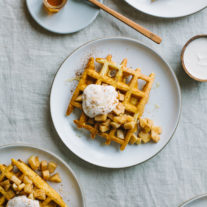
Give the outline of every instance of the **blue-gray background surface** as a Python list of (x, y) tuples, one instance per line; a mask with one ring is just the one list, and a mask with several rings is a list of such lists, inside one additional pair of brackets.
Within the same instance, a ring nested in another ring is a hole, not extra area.
[[(95, 21), (88, 27), (80, 32), (70, 35), (58, 35), (50, 33), (38, 26), (29, 15), (24, 0), (0, 0), (0, 135), (1, 145), (15, 143), (31, 143), (54, 152), (63, 158), (73, 169), (83, 187), (87, 207), (152, 207), (156, 206), (160, 207), (177, 206), (193, 196), (207, 192), (207, 115), (207, 84), (194, 81), (183, 72), (180, 62), (180, 52), (185, 42), (191, 37), (197, 34), (207, 33), (207, 9), (188, 17), (167, 20), (148, 16), (137, 11), (121, 0), (105, 0), (104, 3), (163, 37), (163, 42), (160, 46), (153, 43), (130, 28), (102, 11)], [(149, 161), (141, 165), (125, 169), (115, 170), (105, 169), (93, 166), (79, 159), (66, 148), (57, 135), (53, 127), (49, 110), (49, 97), (51, 85), (56, 72), (63, 60), (76, 48), (88, 41), (98, 38), (111, 36), (125, 36), (137, 39), (154, 49), (163, 56), (175, 71), (180, 83), (182, 91), (183, 108), (179, 126), (172, 140), (161, 153)]]

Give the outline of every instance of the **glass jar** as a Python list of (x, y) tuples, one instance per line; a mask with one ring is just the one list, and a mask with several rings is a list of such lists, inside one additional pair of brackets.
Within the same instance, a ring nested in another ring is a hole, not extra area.
[(55, 13), (59, 11), (64, 7), (67, 1), (68, 0), (43, 0), (43, 3), (46, 9), (50, 12)]

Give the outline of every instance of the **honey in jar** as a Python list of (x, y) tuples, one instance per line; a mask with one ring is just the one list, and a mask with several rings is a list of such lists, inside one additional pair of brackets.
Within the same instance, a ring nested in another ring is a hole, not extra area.
[(43, 3), (45, 7), (48, 11), (54, 13), (52, 12), (57, 12), (62, 8), (64, 7), (67, 1), (68, 0), (43, 0)]

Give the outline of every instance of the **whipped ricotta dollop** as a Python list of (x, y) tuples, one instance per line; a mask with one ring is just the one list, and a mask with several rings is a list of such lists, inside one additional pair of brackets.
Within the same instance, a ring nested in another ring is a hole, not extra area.
[(15, 197), (8, 201), (7, 206), (8, 207), (40, 207), (39, 202), (40, 201), (36, 200), (29, 199), (25, 196), (18, 196), (16, 197)]
[(93, 84), (89, 84), (85, 89), (83, 93), (83, 100), (82, 105), (84, 113), (91, 118), (93, 118), (98, 115), (104, 114), (108, 114), (109, 113), (115, 108), (118, 103), (118, 99), (117, 98), (118, 94), (113, 86), (106, 86)]
[(196, 39), (189, 43), (190, 44), (186, 47), (183, 58), (185, 66), (189, 73), (193, 76), (200, 79), (207, 79), (207, 37), (201, 37), (197, 39)]

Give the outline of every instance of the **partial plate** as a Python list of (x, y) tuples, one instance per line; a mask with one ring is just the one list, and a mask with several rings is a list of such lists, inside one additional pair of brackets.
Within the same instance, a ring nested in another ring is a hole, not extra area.
[(60, 158), (52, 153), (42, 149), (27, 145), (17, 144), (14, 145), (9, 145), (0, 147), (0, 162), (7, 165), (11, 163), (11, 158), (20, 159), (24, 161), (28, 161), (26, 160), (32, 155), (38, 155), (41, 161), (42, 160), (53, 161), (58, 164), (57, 165), (57, 172), (60, 174), (62, 181), (60, 184), (54, 183), (50, 183), (51, 186), (61, 195), (68, 206), (73, 207), (84, 207), (84, 200), (80, 185), (79, 184), (71, 168)]
[(200, 195), (193, 198), (187, 201), (179, 207), (206, 207), (207, 205), (207, 194), (202, 194), (204, 195)]
[[(169, 66), (157, 53), (146, 46), (135, 40), (127, 38), (107, 38), (93, 41), (86, 44), (74, 51), (65, 61), (61, 66), (54, 80), (51, 91), (50, 102), (50, 107), (52, 119), (56, 130), (62, 140), (69, 149), (75, 154), (84, 160), (96, 165), (109, 168), (120, 168), (132, 166), (144, 162), (155, 155), (168, 143), (174, 132), (178, 123), (181, 107), (181, 96), (179, 84), (173, 71)], [(109, 146), (104, 145), (105, 139), (97, 137), (95, 140), (92, 140), (86, 130), (79, 130), (72, 121), (77, 118), (77, 114), (73, 113), (68, 117), (65, 116), (67, 107), (73, 92), (78, 81), (72, 81), (78, 72), (82, 71), (90, 56), (99, 57), (105, 57), (109, 54), (112, 54), (112, 59), (116, 62), (121, 62), (124, 57), (128, 58), (128, 67), (136, 68), (140, 67), (143, 73), (148, 75), (152, 72), (155, 72), (156, 78), (153, 89), (150, 94), (150, 98), (145, 110), (144, 116), (153, 119), (158, 126), (162, 126), (163, 132), (160, 142), (156, 144), (148, 143), (150, 144), (135, 146), (127, 146), (124, 151), (119, 151), (119, 145), (115, 143)]]
[(64, 7), (57, 13), (52, 14), (48, 14), (44, 7), (43, 6), (43, 0), (26, 0), (27, 7), (29, 11), (29, 12), (35, 21), (41, 26), (47, 30), (51, 32), (62, 34), (67, 34), (76, 32), (86, 27), (95, 20), (99, 12), (99, 9), (85, 0), (68, 0), (68, 1)]
[(197, 12), (207, 7), (207, 1), (205, 0), (157, 0), (151, 1), (153, 0), (138, 0), (140, 1), (134, 0), (124, 0), (133, 7), (142, 12), (153, 16), (164, 18), (176, 18), (186, 16)]

